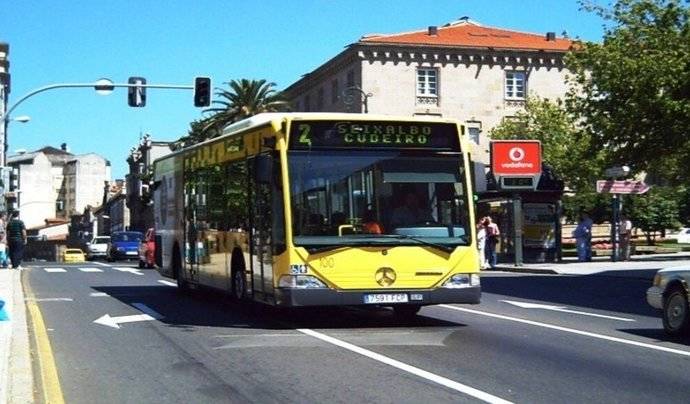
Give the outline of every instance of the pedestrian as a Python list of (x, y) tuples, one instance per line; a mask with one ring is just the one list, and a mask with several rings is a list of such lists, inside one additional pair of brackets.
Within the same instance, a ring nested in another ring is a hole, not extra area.
[(6, 213), (2, 212), (0, 215), (0, 268), (7, 268), (8, 266), (7, 246), (6, 227)]
[(415, 192), (408, 192), (405, 196), (403, 204), (393, 211), (391, 219), (391, 223), (393, 227), (401, 227), (412, 226), (422, 224), (433, 220), (426, 207), (420, 202), (420, 198)]
[(619, 256), (620, 260), (625, 261), (629, 260), (631, 255), (631, 245), (632, 227), (632, 223), (626, 215), (622, 215), (619, 225)]
[(497, 262), (497, 257), (496, 248), (499, 240), (500, 232), (498, 225), (492, 221), (491, 217), (487, 216), (484, 221), (486, 229), (485, 254), (486, 259), (491, 269), (495, 269)]
[(479, 221), (477, 225), (477, 246), (479, 258), (480, 266), (481, 269), (486, 269), (488, 266), (488, 262), (486, 258), (486, 247), (487, 231), (485, 223), (486, 218), (482, 217)]
[(6, 227), (7, 238), (11, 263), (13, 268), (21, 270), (21, 263), (23, 256), (23, 252), (27, 239), (26, 229), (23, 221), (19, 220), (19, 211), (13, 211), (10, 215), (10, 220)]
[(593, 222), (587, 213), (581, 213), (579, 222), (572, 235), (576, 240), (576, 245), (578, 257), (578, 261), (584, 262), (585, 261), (591, 261), (591, 235)]
[(363, 213), (362, 226), (363, 232), (369, 234), (383, 234), (383, 230), (381, 225), (377, 222), (375, 213), (372, 209), (368, 209)]

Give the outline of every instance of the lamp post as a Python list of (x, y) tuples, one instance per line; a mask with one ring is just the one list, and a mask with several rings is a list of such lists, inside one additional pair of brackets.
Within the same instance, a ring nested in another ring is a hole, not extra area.
[(4, 167), (6, 165), (7, 135), (7, 128), (10, 122), (14, 121), (24, 123), (29, 122), (31, 118), (25, 115), (19, 116), (15, 118), (10, 118), (9, 114), (5, 114), (0, 124), (0, 167)]
[(343, 97), (343, 101), (347, 106), (354, 104), (355, 100), (355, 96), (359, 96), (364, 98), (360, 98), (364, 108), (364, 113), (368, 113), (368, 98), (374, 95), (366, 92), (358, 86), (351, 86), (344, 89), (342, 93)]

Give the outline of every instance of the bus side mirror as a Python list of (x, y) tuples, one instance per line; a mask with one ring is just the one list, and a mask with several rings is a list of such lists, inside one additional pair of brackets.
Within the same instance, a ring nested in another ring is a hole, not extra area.
[(271, 183), (273, 174), (273, 158), (268, 155), (260, 155), (255, 158), (254, 162), (255, 166), (255, 175), (257, 182), (262, 183)]

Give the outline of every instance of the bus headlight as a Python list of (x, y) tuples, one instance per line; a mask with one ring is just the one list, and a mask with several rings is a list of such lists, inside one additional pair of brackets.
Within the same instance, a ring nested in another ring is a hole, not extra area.
[(463, 288), (468, 287), (479, 286), (480, 284), (479, 274), (453, 274), (443, 285), (443, 287), (448, 288)]
[(279, 281), (279, 287), (286, 288), (325, 288), (327, 287), (322, 281), (315, 277), (310, 275), (282, 275)]

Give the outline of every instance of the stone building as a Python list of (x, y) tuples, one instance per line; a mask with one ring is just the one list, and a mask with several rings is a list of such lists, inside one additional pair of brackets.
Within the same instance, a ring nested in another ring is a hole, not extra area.
[(523, 108), (528, 94), (551, 99), (561, 98), (565, 95), (567, 70), (562, 59), (573, 43), (569, 39), (556, 37), (555, 33), (534, 34), (484, 26), (466, 18), (439, 27), (431, 26), (424, 30), (387, 35), (375, 34), (365, 36), (325, 63), (285, 89), (296, 111), (366, 112), (380, 114), (450, 117), (465, 123), (474, 146), (474, 158), (484, 163), (488, 162), (488, 133), (493, 127)]
[(67, 147), (64, 143), (60, 149), (48, 146), (32, 152), (13, 155), (8, 158), (8, 166), (12, 167), (17, 177), (17, 189), (14, 193), (16, 199), (11, 201), (13, 206), (20, 211), (20, 217), (28, 228), (39, 227), (54, 219), (62, 219), (68, 221), (72, 215), (82, 213), (87, 206), (96, 206), (101, 203), (103, 182), (110, 179), (110, 163), (102, 157), (92, 153), (81, 155), (75, 155), (67, 151)]

